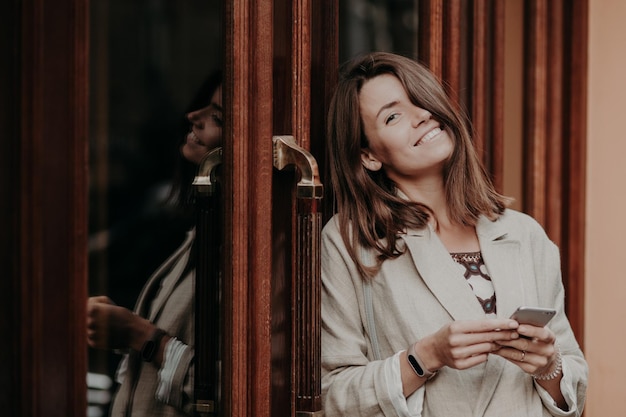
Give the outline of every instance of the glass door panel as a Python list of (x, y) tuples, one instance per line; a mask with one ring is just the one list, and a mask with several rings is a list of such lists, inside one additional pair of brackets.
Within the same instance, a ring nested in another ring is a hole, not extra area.
[[(223, 62), (221, 2), (197, 0), (168, 1), (160, 0), (110, 0), (90, 2), (90, 62), (89, 173), (89, 295), (106, 295), (118, 305), (132, 310), (143, 286), (154, 271), (181, 244), (194, 219), (177, 209), (169, 197), (177, 170), (181, 142), (189, 130), (185, 115), (200, 87), (212, 71), (221, 70)], [(121, 356), (112, 352), (89, 348), (89, 416), (107, 415), (112, 394), (115, 389), (114, 375)]]

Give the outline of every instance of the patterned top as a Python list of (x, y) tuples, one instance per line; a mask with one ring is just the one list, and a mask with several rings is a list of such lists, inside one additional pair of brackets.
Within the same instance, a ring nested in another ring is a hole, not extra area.
[(468, 283), (474, 292), (478, 300), (486, 314), (491, 317), (496, 317), (496, 299), (495, 290), (492, 282), (482, 258), (481, 252), (470, 252), (468, 253), (451, 253), (453, 260), (459, 264), (463, 269), (464, 275)]

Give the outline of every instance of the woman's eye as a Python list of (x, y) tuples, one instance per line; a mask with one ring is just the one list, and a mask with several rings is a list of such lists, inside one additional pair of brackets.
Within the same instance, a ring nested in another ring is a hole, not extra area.
[(214, 122), (219, 126), (222, 127), (223, 123), (221, 116), (217, 114), (212, 114), (211, 117)]
[(398, 116), (398, 114), (394, 113), (390, 115), (385, 119), (385, 124), (389, 124), (391, 121), (395, 120)]

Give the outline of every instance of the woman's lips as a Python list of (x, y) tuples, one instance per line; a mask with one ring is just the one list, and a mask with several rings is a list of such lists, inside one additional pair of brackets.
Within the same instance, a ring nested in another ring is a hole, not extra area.
[(440, 127), (436, 127), (428, 132), (417, 141), (414, 146), (417, 146), (428, 143), (434, 140), (434, 138), (442, 132), (442, 130)]
[(191, 130), (187, 136), (187, 142), (190, 143), (202, 146), (205, 146), (198, 138), (193, 131), (192, 132)]

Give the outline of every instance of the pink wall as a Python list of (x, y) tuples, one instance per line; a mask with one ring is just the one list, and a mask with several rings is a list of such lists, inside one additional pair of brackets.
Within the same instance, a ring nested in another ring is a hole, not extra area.
[(589, 71), (587, 188), (586, 259), (585, 351), (590, 367), (589, 388), (586, 417), (626, 415), (622, 401), (626, 398), (626, 276), (624, 261), (626, 257), (626, 44), (626, 2), (622, 0), (589, 0)]

